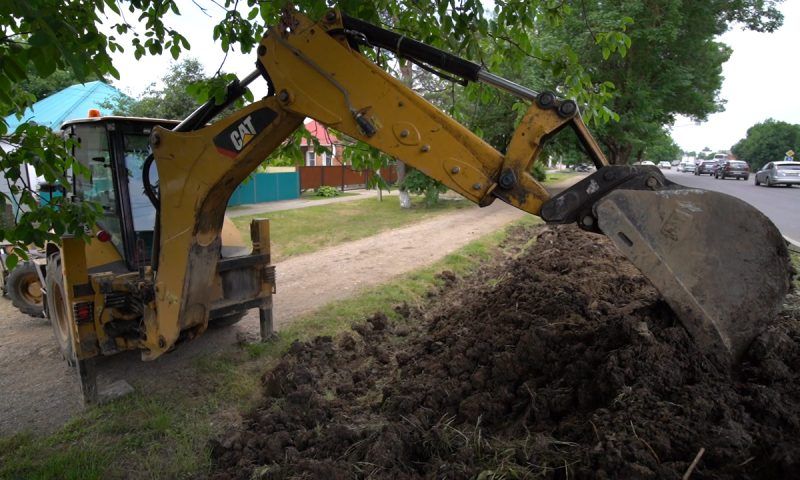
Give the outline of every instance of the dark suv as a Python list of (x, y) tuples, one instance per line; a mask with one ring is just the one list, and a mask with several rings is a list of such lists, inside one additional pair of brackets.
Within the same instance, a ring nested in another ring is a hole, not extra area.
[(717, 164), (717, 162), (712, 160), (706, 160), (698, 164), (695, 170), (695, 175), (704, 175), (702, 174), (714, 175), (714, 168)]
[(750, 171), (748, 164), (745, 161), (731, 160), (720, 161), (718, 167), (715, 172), (715, 177), (718, 179), (723, 179), (731, 177), (736, 179), (740, 179), (748, 180)]

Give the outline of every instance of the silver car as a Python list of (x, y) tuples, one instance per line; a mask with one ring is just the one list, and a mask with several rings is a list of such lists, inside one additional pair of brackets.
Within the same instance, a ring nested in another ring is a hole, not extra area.
[(790, 187), (793, 185), (800, 185), (800, 162), (791, 162), (782, 161), (778, 162), (771, 162), (765, 165), (755, 174), (754, 185), (764, 185), (769, 187), (781, 184)]

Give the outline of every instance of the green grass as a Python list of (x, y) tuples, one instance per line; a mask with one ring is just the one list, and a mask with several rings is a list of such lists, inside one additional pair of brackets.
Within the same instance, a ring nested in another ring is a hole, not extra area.
[[(151, 383), (136, 386), (135, 393), (107, 404), (88, 409), (52, 435), (38, 437), (26, 433), (0, 438), (0, 479), (108, 479), (137, 478), (160, 479), (186, 478), (207, 472), (211, 464), (208, 442), (235, 422), (240, 412), (252, 408), (259, 399), (261, 375), (274, 364), (295, 340), (307, 340), (319, 335), (335, 335), (379, 310), (391, 318), (399, 319), (392, 307), (405, 301), (412, 305), (424, 302), (426, 292), (440, 282), (435, 274), (446, 269), (462, 275), (475, 269), (495, 252), (506, 234), (501, 230), (470, 243), (431, 266), (407, 274), (392, 282), (372, 288), (353, 298), (335, 302), (294, 322), (279, 333), (275, 341), (247, 345), (200, 359), (186, 373), (183, 385)], [(537, 223), (536, 217), (526, 217), (521, 223)]]
[(249, 225), (252, 218), (269, 218), (273, 262), (296, 255), (310, 253), (326, 247), (371, 236), (384, 231), (424, 220), (445, 213), (461, 209), (472, 207), (472, 203), (464, 199), (441, 199), (438, 204), (427, 208), (423, 205), (421, 197), (414, 197), (411, 209), (405, 210), (400, 208), (396, 196), (379, 201), (375, 198), (336, 203), (291, 210), (286, 210), (233, 218), (233, 221), (242, 233), (243, 237), (249, 241)]
[(555, 183), (572, 177), (576, 174), (574, 173), (548, 173), (546, 176), (546, 180), (542, 183), (547, 184)]

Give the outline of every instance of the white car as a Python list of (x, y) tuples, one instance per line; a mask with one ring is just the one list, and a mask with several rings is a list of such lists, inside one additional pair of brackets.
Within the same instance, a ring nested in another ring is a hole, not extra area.
[(686, 172), (693, 173), (695, 169), (695, 165), (693, 161), (689, 161), (685, 162), (681, 162), (677, 169), (678, 171), (686, 173)]
[(643, 161), (639, 162), (635, 162), (633, 165), (652, 166), (657, 166), (651, 161)]
[(671, 169), (671, 163), (667, 161), (662, 161), (658, 163), (658, 167), (664, 169)]

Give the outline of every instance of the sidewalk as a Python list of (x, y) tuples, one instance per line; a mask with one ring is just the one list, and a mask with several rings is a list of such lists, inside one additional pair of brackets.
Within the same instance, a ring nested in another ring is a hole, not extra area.
[[(346, 192), (347, 193), (354, 193), (357, 195), (349, 195), (340, 197), (313, 199), (295, 199), (229, 207), (226, 212), (228, 217), (232, 218), (282, 210), (289, 210), (321, 205), (358, 200), (377, 197), (377, 191), (360, 189)], [(390, 192), (383, 191), (383, 195), (397, 195), (397, 189)]]

